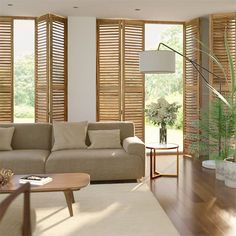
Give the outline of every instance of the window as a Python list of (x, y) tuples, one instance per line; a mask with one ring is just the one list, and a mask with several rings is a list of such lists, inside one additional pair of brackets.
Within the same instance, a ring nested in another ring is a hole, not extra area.
[(35, 80), (34, 76), (35, 72), (35, 62), (34, 47), (35, 41), (34, 37), (35, 33), (35, 20), (19, 20), (15, 19), (14, 22), (14, 122), (20, 123), (24, 122), (25, 123), (34, 122), (35, 118), (34, 119), (35, 112), (34, 107), (35, 101), (34, 96), (35, 92), (34, 88), (35, 86)]
[(51, 14), (46, 15), (38, 18), (26, 18), (0, 17), (0, 122), (36, 122), (67, 121), (67, 19), (63, 17), (55, 16)]
[[(173, 74), (145, 74), (145, 106), (147, 109), (151, 108), (153, 103), (157, 103), (158, 99), (163, 98), (169, 103), (171, 104), (175, 102), (179, 107), (178, 111), (176, 114), (177, 118), (172, 126), (167, 127), (167, 142), (172, 143), (178, 143), (181, 151), (183, 148), (183, 57), (176, 54), (176, 72)], [(169, 46), (183, 54), (183, 24), (166, 24), (154, 23), (148, 24), (148, 22), (145, 26), (145, 50), (157, 50), (159, 43), (164, 43)], [(153, 124), (151, 120), (146, 115), (145, 122), (146, 120), (145, 129), (145, 140), (147, 143), (154, 142), (159, 142), (159, 127)], [(161, 50), (169, 50), (161, 45)]]

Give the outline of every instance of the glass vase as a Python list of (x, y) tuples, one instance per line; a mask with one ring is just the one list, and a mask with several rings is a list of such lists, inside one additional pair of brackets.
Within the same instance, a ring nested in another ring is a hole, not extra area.
[(166, 125), (165, 124), (161, 124), (161, 127), (159, 131), (160, 132), (159, 135), (160, 138), (159, 141), (161, 144), (166, 144), (167, 142), (167, 132)]

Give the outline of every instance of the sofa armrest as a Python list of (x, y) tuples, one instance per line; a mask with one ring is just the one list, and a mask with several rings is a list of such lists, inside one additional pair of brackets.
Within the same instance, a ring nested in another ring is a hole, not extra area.
[(142, 176), (145, 176), (145, 147), (144, 143), (137, 137), (135, 136), (133, 137), (128, 137), (123, 140), (123, 147), (126, 152), (130, 154), (133, 154), (139, 156), (141, 160), (142, 170)]
[(145, 147), (144, 143), (137, 137), (135, 136), (133, 137), (128, 137), (123, 140), (123, 147), (126, 152), (130, 154), (134, 154), (140, 156), (144, 159), (145, 159)]

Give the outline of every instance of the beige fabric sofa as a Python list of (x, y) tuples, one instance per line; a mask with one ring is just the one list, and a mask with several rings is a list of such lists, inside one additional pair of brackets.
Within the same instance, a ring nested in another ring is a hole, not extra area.
[[(15, 174), (48, 173), (83, 172), (90, 174), (91, 180), (95, 181), (106, 180), (124, 180), (139, 179), (144, 176), (145, 168), (145, 148), (144, 144), (139, 138), (135, 137), (133, 123), (129, 122), (97, 122), (88, 124), (88, 130), (101, 130), (120, 129), (120, 132), (122, 148), (118, 149), (83, 149), (63, 150), (51, 152), (51, 148), (54, 140), (51, 124), (1, 124), (0, 127), (7, 127), (14, 126), (15, 130), (12, 141), (12, 151), (0, 151), (0, 166), (12, 169)], [(87, 135), (86, 145), (91, 145)]]

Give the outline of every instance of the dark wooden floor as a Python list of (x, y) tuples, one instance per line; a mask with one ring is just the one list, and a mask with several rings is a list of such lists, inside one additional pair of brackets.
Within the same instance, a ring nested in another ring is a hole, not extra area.
[[(218, 236), (222, 235), (229, 236), (236, 236), (236, 189), (232, 189), (225, 186), (223, 182), (215, 179), (215, 172), (201, 167), (200, 161), (181, 157), (180, 160), (180, 171), (179, 178), (171, 178), (163, 177), (150, 181), (148, 176), (147, 180), (153, 193), (181, 235), (186, 236), (191, 236), (195, 235), (202, 236), (206, 235), (211, 236)], [(174, 171), (175, 167), (175, 160), (174, 156), (164, 156), (158, 157), (157, 168), (167, 171)], [(150, 166), (148, 162), (146, 166)], [(146, 173), (149, 173), (148, 168)]]

